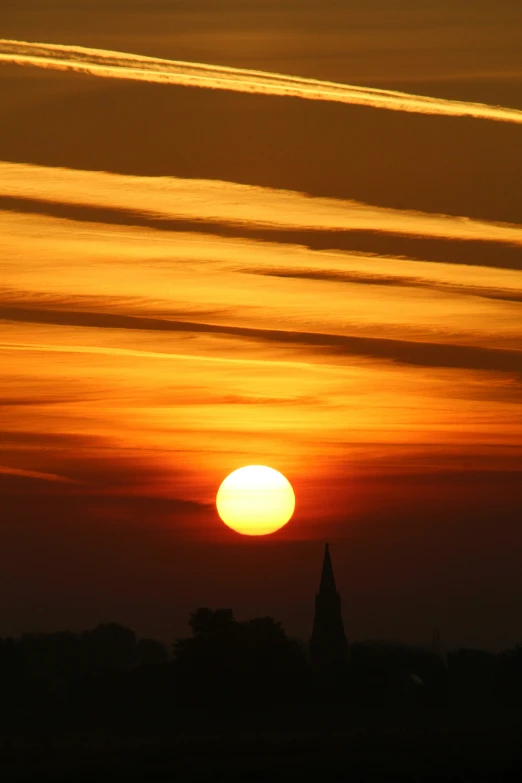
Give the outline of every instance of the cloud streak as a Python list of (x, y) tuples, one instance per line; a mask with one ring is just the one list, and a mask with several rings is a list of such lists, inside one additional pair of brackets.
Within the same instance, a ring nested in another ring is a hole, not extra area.
[(418, 288), (429, 289), (446, 293), (460, 294), (507, 302), (522, 303), (522, 290), (515, 290), (443, 283), (439, 283), (419, 277), (412, 277), (397, 275), (374, 274), (355, 271), (347, 272), (341, 272), (333, 270), (303, 269), (281, 269), (258, 270), (254, 273), (264, 276), (327, 282), (338, 282), (348, 284), (359, 284), (381, 286), (396, 286), (408, 288)]
[(234, 182), (173, 177), (146, 177), (4, 162), (0, 162), (0, 205), (17, 211), (40, 212), (77, 219), (83, 209), (83, 218), (158, 227), (165, 221), (194, 221), (195, 227), (222, 224), (245, 229), (339, 232), (369, 232), (389, 235), (393, 234), (421, 239), (428, 238), (464, 241), (501, 243), (505, 245), (522, 246), (522, 225), (471, 219), (467, 217), (381, 207), (351, 200), (316, 197), (295, 191), (239, 184)]
[(133, 209), (119, 208), (115, 206), (67, 203), (42, 199), (0, 195), (0, 211), (37, 215), (59, 218), (80, 223), (103, 223), (109, 225), (142, 227), (170, 233), (196, 233), (221, 237), (240, 238), (286, 245), (299, 245), (315, 250), (337, 250), (376, 254), (385, 256), (415, 260), (447, 263), (449, 257), (453, 264), (522, 270), (522, 248), (514, 242), (499, 241), (487, 238), (463, 240), (452, 236), (432, 236), (390, 232), (356, 228), (334, 229), (282, 227), (257, 225), (246, 221), (233, 223), (199, 219), (195, 217), (161, 217)]
[(140, 317), (108, 313), (5, 307), (0, 307), (0, 318), (16, 322), (86, 328), (121, 329), (217, 335), (223, 335), (269, 343), (303, 346), (310, 349), (330, 353), (335, 356), (357, 356), (417, 366), (504, 372), (522, 374), (522, 351), (506, 349), (494, 349), (478, 346), (368, 337), (357, 335), (347, 335), (277, 329), (266, 329), (169, 319)]
[(380, 109), (426, 114), (459, 117), (468, 117), (522, 124), (522, 111), (484, 104), (449, 100), (388, 90), (356, 86), (266, 72), (199, 63), (169, 60), (100, 49), (0, 39), (0, 62), (57, 70), (85, 73), (104, 78), (121, 79), (267, 95), (302, 98), (302, 99), (360, 105)]
[(78, 484), (83, 483), (76, 480), (60, 475), (38, 471), (34, 471), (18, 468), (14, 468), (0, 465), (0, 475), (5, 475), (46, 481), (55, 483)]

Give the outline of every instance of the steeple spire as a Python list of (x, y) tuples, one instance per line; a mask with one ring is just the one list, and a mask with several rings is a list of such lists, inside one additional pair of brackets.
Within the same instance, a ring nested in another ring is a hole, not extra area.
[(335, 582), (329, 549), (329, 544), (325, 543), (325, 549), (322, 570), (319, 590), (319, 594), (325, 595), (328, 594), (337, 594), (337, 590)]
[(313, 629), (310, 644), (310, 654), (312, 667), (319, 670), (333, 670), (341, 668), (346, 663), (348, 656), (348, 647), (344, 629), (341, 611), (340, 597), (336, 586), (328, 543), (326, 542), (319, 588), (315, 601), (315, 615)]

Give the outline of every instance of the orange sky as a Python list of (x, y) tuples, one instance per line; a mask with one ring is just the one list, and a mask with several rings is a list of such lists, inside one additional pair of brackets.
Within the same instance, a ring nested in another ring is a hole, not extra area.
[[(449, 641), (496, 645), (515, 640), (512, 625), (522, 594), (519, 572), (522, 459), (522, 140), (520, 124), (496, 121), (497, 109), (484, 108), (483, 118), (434, 115), (273, 95), (151, 84), (3, 63), (0, 45), (0, 475), (4, 501), (0, 547), (9, 632), (118, 619), (167, 638), (197, 603), (228, 603), (244, 613), (272, 612), (294, 633), (306, 635), (322, 540), (331, 538), (350, 636), (428, 637), (433, 623), (446, 628)], [(1, 37), (266, 71), (430, 96), (443, 113), (449, 100), (521, 109), (522, 55), (513, 32), (522, 19), (514, 3), (480, 1), (469, 15), (460, 3), (427, 4), (415, 13), (407, 2), (323, 3), (225, 2), (219, 8), (204, 2), (45, 2), (7, 2), (0, 13)], [(297, 492), (295, 519), (269, 542), (241, 543), (217, 519), (213, 497), (227, 472), (248, 463), (265, 463), (285, 472)], [(41, 584), (42, 607), (31, 599)], [(476, 625), (480, 606), (487, 625)]]

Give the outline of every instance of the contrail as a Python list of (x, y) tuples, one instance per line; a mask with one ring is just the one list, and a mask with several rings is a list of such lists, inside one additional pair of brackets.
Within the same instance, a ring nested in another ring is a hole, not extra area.
[(491, 105), (421, 96), (395, 91), (356, 86), (245, 69), (155, 58), (100, 49), (0, 39), (0, 63), (9, 63), (55, 70), (69, 70), (101, 77), (234, 91), (248, 93), (290, 97), (367, 106), (376, 108), (424, 114), (478, 118), (522, 124), (522, 111)]

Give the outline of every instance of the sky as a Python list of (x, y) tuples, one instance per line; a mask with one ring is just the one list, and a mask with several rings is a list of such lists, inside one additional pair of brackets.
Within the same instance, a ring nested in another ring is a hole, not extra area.
[[(112, 619), (167, 641), (185, 633), (188, 614), (198, 606), (232, 607), (239, 618), (271, 614), (294, 636), (309, 637), (324, 542), (329, 540), (349, 641), (383, 637), (428, 643), (435, 625), (449, 648), (464, 644), (498, 649), (522, 640), (522, 199), (522, 95), (521, 4), (513, 0), (414, 2), (407, 0), (251, 0), (2, 0), (0, 20), (0, 635), (84, 627)], [(220, 523), (214, 497), (225, 475), (245, 464), (267, 464), (285, 473), (296, 491), (296, 514), (284, 529), (262, 540), (239, 536)]]

